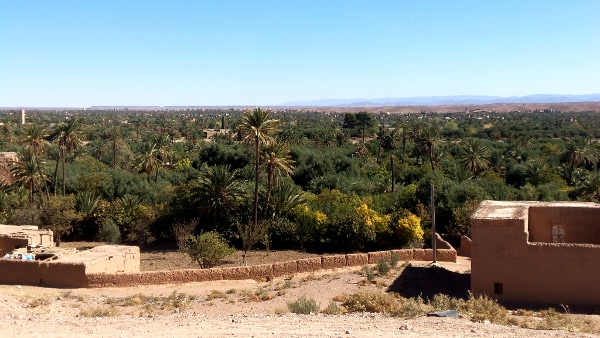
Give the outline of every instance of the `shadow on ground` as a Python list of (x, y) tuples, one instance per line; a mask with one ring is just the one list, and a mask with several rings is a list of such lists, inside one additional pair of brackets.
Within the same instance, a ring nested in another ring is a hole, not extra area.
[(453, 272), (440, 267), (422, 267), (409, 265), (402, 272), (392, 283), (387, 290), (389, 292), (395, 292), (404, 297), (416, 297), (420, 296), (424, 299), (432, 299), (435, 294), (443, 294), (457, 298), (468, 298), (468, 293), (470, 289), (470, 273), (463, 273)]

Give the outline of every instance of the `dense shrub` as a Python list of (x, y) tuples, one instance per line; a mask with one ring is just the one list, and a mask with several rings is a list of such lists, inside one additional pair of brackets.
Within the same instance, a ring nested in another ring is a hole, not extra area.
[(207, 232), (197, 236), (190, 236), (183, 249), (184, 252), (188, 254), (191, 259), (199, 264), (201, 268), (209, 268), (215, 266), (217, 262), (230, 255), (234, 254), (235, 250), (229, 246), (226, 242), (218, 233), (212, 232)]

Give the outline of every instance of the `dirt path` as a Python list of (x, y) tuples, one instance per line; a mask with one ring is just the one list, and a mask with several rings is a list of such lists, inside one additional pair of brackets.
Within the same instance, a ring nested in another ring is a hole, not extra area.
[[(364, 313), (337, 315), (298, 315), (286, 313), (287, 303), (305, 295), (316, 300), (322, 310), (337, 296), (354, 292), (362, 288), (388, 288), (398, 282), (401, 269), (397, 269), (386, 278), (380, 278), (377, 286), (367, 283), (356, 267), (312, 274), (300, 274), (267, 282), (249, 280), (239, 281), (220, 281), (174, 285), (147, 286), (131, 288), (71, 289), (54, 289), (25, 286), (0, 286), (0, 337), (142, 337), (387, 337), (393, 336), (414, 337), (560, 337), (593, 336), (560, 331), (543, 331), (491, 324), (475, 323), (463, 318), (443, 318), (421, 317), (413, 319), (390, 318), (378, 314)], [(454, 271), (466, 271), (471, 267), (467, 259), (457, 264), (443, 262), (443, 266)]]

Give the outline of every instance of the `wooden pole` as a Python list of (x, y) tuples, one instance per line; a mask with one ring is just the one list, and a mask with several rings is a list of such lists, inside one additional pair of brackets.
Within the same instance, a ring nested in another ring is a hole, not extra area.
[(431, 207), (432, 229), (432, 239), (433, 259), (433, 263), (436, 264), (437, 262), (437, 249), (436, 232), (435, 211), (435, 195), (434, 190), (435, 192), (434, 186), (435, 185), (431, 184)]

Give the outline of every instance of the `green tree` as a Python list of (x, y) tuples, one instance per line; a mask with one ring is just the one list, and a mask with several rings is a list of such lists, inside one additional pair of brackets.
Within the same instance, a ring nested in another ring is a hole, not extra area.
[[(46, 139), (49, 135), (44, 128), (36, 124), (31, 124), (25, 131), (25, 136), (24, 143), (28, 151), (32, 152), (37, 168), (40, 177), (45, 177), (42, 171), (40, 161), (40, 157), (44, 150), (50, 143)], [(47, 183), (45, 179), (42, 182), (44, 185), (46, 197), (48, 200), (49, 196)]]
[(592, 141), (588, 138), (575, 138), (566, 144), (566, 149), (561, 155), (560, 160), (568, 164), (568, 177), (567, 181), (569, 185), (573, 185), (573, 174), (576, 168), (582, 165), (590, 163), (594, 163), (597, 161), (596, 152), (592, 147)]
[(286, 144), (273, 141), (266, 143), (262, 150), (262, 166), (264, 167), (267, 174), (267, 180), (265, 204), (263, 211), (263, 218), (266, 217), (270, 202), (272, 187), (278, 185), (280, 176), (289, 176), (292, 172), (294, 167), (293, 166), (294, 161), (291, 158), (289, 150)]
[[(159, 150), (155, 143), (148, 143), (145, 147), (142, 154), (137, 155), (133, 163), (133, 167), (137, 168), (140, 172), (144, 172), (147, 178), (147, 182), (150, 183), (151, 179), (153, 173), (158, 171), (158, 168), (161, 166), (162, 162), (159, 157)], [(155, 176), (155, 184), (157, 180), (157, 176)]]
[(34, 202), (34, 191), (38, 189), (40, 201), (40, 205), (44, 206), (44, 201), (42, 196), (41, 185), (46, 178), (38, 169), (35, 157), (32, 153), (27, 152), (19, 157), (19, 161), (14, 163), (11, 169), (11, 173), (15, 182), (24, 188), (29, 192), (29, 202), (31, 206)]
[(232, 209), (239, 200), (244, 196), (245, 192), (242, 185), (242, 181), (236, 177), (237, 170), (231, 171), (229, 166), (214, 166), (208, 168), (202, 172), (194, 191), (197, 204), (204, 208), (208, 209), (213, 217), (221, 220), (228, 210)]
[(358, 112), (355, 116), (356, 120), (355, 129), (357, 129), (361, 134), (362, 138), (362, 142), (364, 145), (365, 141), (365, 135), (367, 131), (373, 128), (376, 124), (375, 117), (374, 119), (373, 115), (367, 112)]
[(273, 141), (273, 138), (268, 134), (278, 130), (279, 120), (271, 119), (272, 112), (268, 110), (262, 110), (259, 108), (253, 108), (255, 109), (245, 111), (242, 117), (242, 122), (239, 126), (241, 132), (245, 139), (250, 140), (254, 143), (255, 153), (255, 178), (254, 193), (253, 216), (253, 226), (258, 228), (258, 208), (259, 186), (259, 178), (260, 148), (263, 143)]
[(462, 148), (461, 159), (461, 163), (473, 176), (477, 176), (481, 171), (487, 169), (490, 163), (487, 158), (488, 154), (487, 148), (483, 145), (479, 139), (468, 138), (465, 142)]
[(66, 184), (65, 161), (66, 156), (70, 155), (83, 146), (83, 141), (84, 137), (82, 120), (78, 118), (74, 118), (67, 123), (59, 126), (56, 138), (58, 141), (58, 153), (54, 176), (54, 193), (56, 196), (58, 177), (58, 172), (59, 162), (62, 162), (62, 182), (63, 184), (62, 191), (63, 197), (66, 193)]

